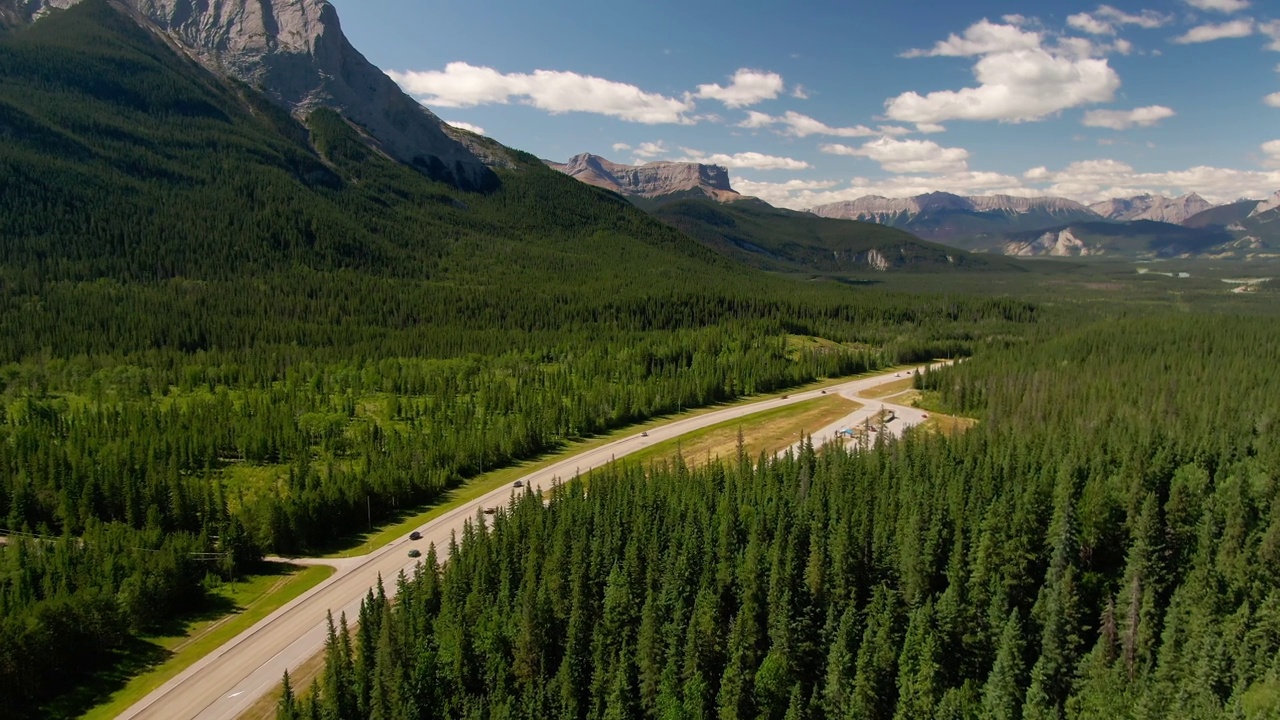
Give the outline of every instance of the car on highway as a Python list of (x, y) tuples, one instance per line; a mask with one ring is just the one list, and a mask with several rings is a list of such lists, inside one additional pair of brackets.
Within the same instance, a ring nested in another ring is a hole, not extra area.
[(523, 481), (516, 481), (513, 487), (518, 489), (524, 487), (524, 485)]
[(408, 557), (413, 558), (417, 558), (421, 556), (421, 551), (416, 548), (408, 550)]
[(490, 507), (484, 509), (484, 514), (488, 515), (492, 515), (496, 513), (497, 509), (498, 508)]
[(649, 435), (646, 430), (646, 432), (641, 432), (641, 437), (643, 437), (647, 438)]
[(408, 538), (412, 541), (416, 541), (422, 539), (422, 534), (417, 531), (413, 531)]

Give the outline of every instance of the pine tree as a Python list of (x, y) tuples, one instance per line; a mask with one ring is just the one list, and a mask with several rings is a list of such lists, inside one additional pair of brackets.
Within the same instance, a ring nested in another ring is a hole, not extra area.
[(896, 704), (896, 679), (900, 640), (899, 602), (896, 593), (884, 585), (875, 590), (867, 615), (866, 627), (858, 652), (854, 687), (847, 717), (874, 720), (892, 718)]
[(1008, 617), (1001, 635), (996, 659), (982, 692), (982, 715), (991, 720), (1020, 720), (1025, 671), (1023, 629), (1016, 609)]
[(926, 601), (925, 605), (912, 613), (898, 663), (898, 701), (895, 716), (897, 720), (932, 717), (943, 690), (940, 648), (932, 601)]
[(283, 675), (281, 693), (281, 697), (278, 704), (276, 715), (277, 720), (299, 720), (299, 711), (294, 693), (292, 688), (288, 671), (286, 670)]

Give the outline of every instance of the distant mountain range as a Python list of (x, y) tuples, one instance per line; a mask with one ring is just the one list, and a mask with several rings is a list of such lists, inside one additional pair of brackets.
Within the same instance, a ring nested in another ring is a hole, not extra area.
[(1025, 256), (1083, 257), (1104, 256), (1147, 258), (1200, 256), (1222, 258), (1280, 257), (1280, 223), (1273, 222), (1280, 213), (1280, 193), (1267, 201), (1245, 200), (1218, 208), (1194, 193), (1177, 198), (1149, 195), (1114, 199), (1088, 206), (1067, 199), (1054, 197), (1022, 198), (999, 195), (966, 197), (945, 193), (932, 193), (911, 198), (893, 199), (874, 196), (814, 207), (809, 212), (824, 217), (873, 222), (899, 228), (928, 240), (975, 251)]
[[(1195, 193), (1173, 198), (1153, 195), (1118, 198), (1090, 205), (1059, 197), (966, 196), (938, 192), (906, 198), (867, 197), (809, 208), (807, 215), (892, 227), (925, 241), (971, 252), (1029, 257), (1128, 257), (1139, 259), (1179, 257), (1250, 258), (1280, 256), (1280, 193), (1265, 201), (1247, 200), (1216, 207)], [(798, 266), (827, 270), (863, 265), (876, 268), (886, 263), (867, 261), (869, 249), (887, 238), (864, 230), (855, 242), (847, 235), (834, 243), (825, 226), (803, 226), (804, 214), (783, 211), (734, 191), (725, 167), (695, 163), (657, 162), (636, 166), (617, 163), (585, 152), (564, 163), (545, 161), (549, 166), (584, 182), (616, 192), (658, 217), (723, 252), (763, 267)], [(695, 209), (689, 205), (667, 210), (674, 202), (697, 201), (737, 205), (751, 199), (750, 208)], [(937, 254), (906, 252), (914, 264), (940, 266)], [(814, 238), (815, 232), (827, 239), (796, 245), (795, 237)], [(776, 213), (761, 222), (765, 207)]]
[(907, 269), (918, 272), (966, 270), (1006, 270), (1021, 269), (1014, 260), (967, 252), (940, 244), (922, 240), (908, 232), (881, 225), (821, 218), (808, 213), (776, 208), (758, 199), (746, 198), (730, 203), (718, 203), (704, 198), (679, 200), (659, 204), (651, 211), (654, 217), (678, 229), (713, 250), (748, 265), (771, 271), (835, 274), (863, 271), (890, 271)]

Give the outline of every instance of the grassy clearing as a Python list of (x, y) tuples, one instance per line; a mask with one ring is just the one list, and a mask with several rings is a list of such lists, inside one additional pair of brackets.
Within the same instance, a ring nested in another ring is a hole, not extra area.
[(738, 438), (741, 431), (744, 449), (753, 459), (762, 452), (773, 453), (783, 450), (797, 441), (802, 432), (813, 432), (854, 412), (860, 407), (858, 403), (835, 395), (795, 404), (718, 424), (654, 446), (643, 451), (626, 456), (620, 462), (646, 464), (673, 460), (679, 455), (693, 466), (717, 458), (732, 457), (737, 454)]
[(301, 567), (280, 563), (266, 563), (261, 574), (252, 576), (241, 582), (227, 584), (212, 592), (213, 600), (207, 612), (188, 621), (184, 626), (166, 629), (166, 634), (145, 638), (141, 646), (130, 651), (131, 655), (153, 660), (120, 686), (121, 678), (115, 676), (115, 690), (108, 690), (99, 685), (98, 704), (85, 713), (52, 711), (51, 717), (80, 717), (86, 720), (107, 720), (116, 716), (211, 652), (281, 607), (322, 582), (334, 572), (333, 567)]
[(927, 421), (922, 425), (925, 429), (947, 435), (953, 435), (965, 432), (976, 426), (978, 421), (974, 419), (947, 415), (931, 414)]
[(927, 430), (947, 435), (953, 435), (967, 431), (978, 424), (977, 419), (949, 415), (935, 410), (936, 405), (929, 400), (925, 395), (916, 390), (910, 390), (885, 399), (896, 404), (923, 408), (929, 411), (929, 417), (920, 427)]
[(910, 376), (904, 378), (892, 381), (869, 389), (860, 393), (859, 396), (872, 399), (886, 399), (913, 389), (914, 385), (914, 377)]

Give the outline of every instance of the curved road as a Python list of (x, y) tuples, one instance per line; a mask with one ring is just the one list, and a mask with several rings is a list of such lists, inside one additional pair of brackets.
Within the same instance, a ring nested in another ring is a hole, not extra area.
[[(293, 671), (322, 649), (327, 635), (326, 615), (331, 611), (335, 620), (344, 612), (350, 620), (356, 617), (362, 600), (381, 575), (389, 593), (395, 589), (395, 579), (401, 571), (411, 573), (417, 561), (406, 556), (410, 546), (425, 550), (431, 542), (439, 549), (447, 548), (451, 537), (486, 508), (506, 505), (515, 488), (507, 485), (421, 526), (422, 540), (413, 543), (405, 536), (368, 555), (335, 564), (340, 566), (333, 577), (292, 601), (184, 671), (121, 714), (120, 718), (232, 720), (278, 684), (285, 670)], [(857, 400), (859, 393), (894, 379), (891, 372), (825, 388), (729, 408), (679, 420), (641, 434), (629, 436), (565, 460), (520, 479), (534, 490), (548, 490), (555, 481), (581, 474), (628, 454), (709, 426), (835, 393)], [(854, 426), (879, 409), (878, 401), (863, 401), (868, 405), (840, 423), (815, 433), (815, 445), (831, 440), (838, 428)], [(901, 427), (919, 422), (920, 410), (889, 405), (898, 412)]]

